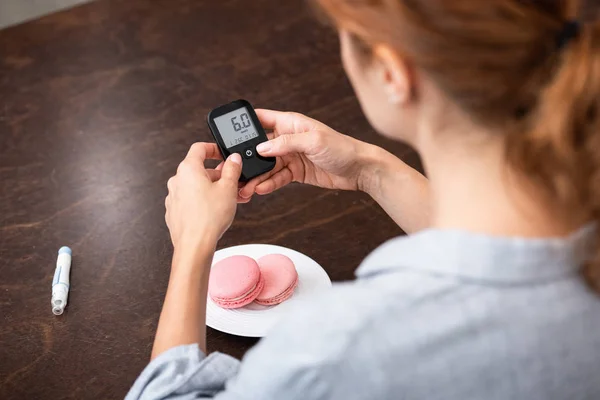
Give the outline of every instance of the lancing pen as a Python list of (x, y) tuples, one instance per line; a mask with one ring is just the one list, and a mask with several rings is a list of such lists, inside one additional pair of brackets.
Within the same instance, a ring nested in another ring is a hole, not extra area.
[(71, 264), (72, 252), (70, 248), (66, 246), (64, 246), (59, 249), (55, 272), (52, 284), (52, 299), (51, 301), (53, 314), (58, 315), (62, 314), (67, 303), (69, 288), (69, 277)]

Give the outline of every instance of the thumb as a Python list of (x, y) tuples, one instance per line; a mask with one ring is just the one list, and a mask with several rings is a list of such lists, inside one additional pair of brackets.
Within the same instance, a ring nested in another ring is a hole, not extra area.
[(285, 134), (268, 141), (261, 143), (257, 146), (257, 150), (260, 155), (273, 157), (278, 156), (284, 156), (291, 153), (311, 153), (319, 146), (321, 133), (316, 131), (309, 131), (309, 132), (290, 134)]
[(224, 163), (222, 169), (221, 173), (221, 177), (218, 181), (232, 187), (237, 191), (238, 183), (241, 174), (242, 168), (242, 159), (239, 153), (232, 153), (227, 159)]

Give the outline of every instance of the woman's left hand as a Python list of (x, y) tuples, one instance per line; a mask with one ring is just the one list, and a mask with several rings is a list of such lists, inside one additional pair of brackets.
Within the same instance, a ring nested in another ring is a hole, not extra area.
[(190, 149), (185, 159), (180, 163), (175, 176), (170, 178), (167, 185), (169, 192), (165, 201), (166, 209), (165, 219), (170, 232), (172, 242), (176, 249), (180, 246), (196, 246), (203, 242), (209, 241), (214, 245), (231, 225), (236, 211), (238, 191), (238, 182), (242, 168), (242, 160), (239, 154), (232, 154), (218, 170), (207, 170), (204, 166), (205, 159), (221, 159), (217, 146), (209, 143), (195, 143)]

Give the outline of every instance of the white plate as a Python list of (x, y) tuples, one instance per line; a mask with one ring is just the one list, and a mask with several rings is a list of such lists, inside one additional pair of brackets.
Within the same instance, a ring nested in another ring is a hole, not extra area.
[(251, 244), (231, 247), (217, 251), (213, 258), (213, 264), (227, 257), (235, 255), (244, 255), (257, 259), (268, 254), (284, 254), (294, 262), (299, 278), (298, 285), (292, 297), (279, 305), (271, 306), (262, 306), (255, 303), (236, 309), (224, 309), (216, 305), (208, 295), (206, 321), (206, 325), (217, 330), (239, 336), (254, 337), (263, 337), (285, 314), (291, 303), (305, 297), (309, 297), (317, 291), (326, 290), (331, 287), (331, 281), (324, 269), (316, 262), (307, 256), (294, 250), (279, 246), (263, 244)]

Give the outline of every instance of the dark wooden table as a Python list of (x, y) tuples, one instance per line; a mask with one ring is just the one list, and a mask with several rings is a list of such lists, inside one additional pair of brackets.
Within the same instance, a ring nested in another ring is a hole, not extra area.
[[(383, 145), (414, 165), (419, 161), (406, 147), (379, 138), (366, 122), (340, 65), (335, 32), (318, 23), (303, 0), (228, 0), (101, 0), (0, 32), (0, 399), (121, 399), (149, 359), (153, 337), (166, 287), (172, 250), (164, 220), (165, 185), (192, 142), (211, 140), (204, 117), (211, 108), (239, 97), (250, 99), (256, 106), (304, 112), (356, 137)], [(381, 242), (402, 232), (368, 196), (358, 193), (327, 191), (307, 186), (294, 185), (240, 207), (234, 224), (218, 246), (223, 247), (246, 243), (271, 243), (291, 247), (312, 257), (326, 269), (333, 280), (351, 279), (360, 260)], [(69, 244), (74, 251), (69, 304), (63, 316), (55, 317), (50, 308), (51, 283), (58, 248)], [(208, 330), (208, 347), (240, 357), (256, 341)]]

